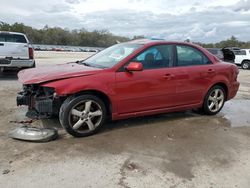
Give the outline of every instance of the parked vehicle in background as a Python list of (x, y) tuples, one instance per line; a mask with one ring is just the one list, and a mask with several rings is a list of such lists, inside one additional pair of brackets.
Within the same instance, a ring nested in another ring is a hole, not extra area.
[(250, 49), (242, 49), (238, 50), (234, 50), (235, 58), (235, 64), (236, 64), (240, 66), (241, 66), (242, 69), (250, 69)]
[(224, 49), (228, 49), (233, 51), (237, 50), (241, 50), (241, 48), (237, 47), (224, 47)]
[(24, 34), (15, 32), (10, 32), (0, 31), (0, 68), (1, 70), (17, 68), (28, 68), (35, 67), (34, 52), (34, 51), (27, 38)]
[(223, 60), (224, 58), (223, 52), (222, 52), (220, 48), (206, 48), (209, 52), (216, 56), (218, 59)]
[(207, 48), (208, 51), (214, 55), (219, 59), (226, 62), (234, 63), (235, 59), (235, 57), (234, 53), (231, 49), (225, 48), (219, 49), (221, 48)]
[(23, 91), (18, 94), (17, 99), (17, 105), (27, 105), (29, 110), (26, 116), (32, 116), (36, 118), (49, 118), (53, 115), (59, 115), (59, 119), (61, 124), (69, 134), (77, 137), (88, 136), (94, 134), (103, 126), (106, 119), (110, 119), (114, 120), (147, 115), (192, 109), (198, 109), (208, 115), (213, 115), (218, 113), (222, 109), (224, 102), (233, 98), (237, 93), (239, 86), (237, 78), (239, 72), (236, 64), (226, 63), (221, 61), (202, 47), (190, 43), (147, 40), (138, 40), (117, 44), (106, 49), (96, 54), (85, 60), (59, 65), (23, 70), (18, 73), (18, 79), (23, 85)]

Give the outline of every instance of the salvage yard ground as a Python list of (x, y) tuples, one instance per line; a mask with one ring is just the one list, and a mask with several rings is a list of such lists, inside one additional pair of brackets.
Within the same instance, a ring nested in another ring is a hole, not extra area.
[[(250, 70), (240, 70), (239, 79), (241, 86), (236, 98), (226, 103), (224, 109), (217, 116), (205, 116), (196, 114), (189, 111), (185, 112), (166, 114), (120, 121), (108, 123), (105, 129), (93, 136), (84, 138), (74, 138), (66, 133), (60, 126), (58, 120), (54, 119), (33, 122), (35, 126), (55, 127), (59, 130), (60, 138), (48, 143), (34, 143), (17, 141), (8, 137), (8, 131), (20, 125), (9, 122), (25, 120), (25, 107), (16, 107), (15, 101), (16, 93), (20, 90), (21, 86), (16, 77), (16, 71), (0, 73), (0, 187), (37, 187), (147, 187), (219, 187), (233, 187), (248, 188), (250, 184)], [(68, 62), (86, 58), (91, 53), (71, 52), (35, 52), (37, 66)]]

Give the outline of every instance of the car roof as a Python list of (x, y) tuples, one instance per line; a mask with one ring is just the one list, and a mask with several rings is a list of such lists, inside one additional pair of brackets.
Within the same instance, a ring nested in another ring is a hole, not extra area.
[(205, 49), (212, 50), (222, 50), (219, 48), (207, 48)]
[(127, 42), (129, 43), (136, 44), (140, 44), (145, 45), (143, 44), (148, 44), (156, 42), (167, 42), (163, 40), (156, 40), (148, 39), (144, 38), (146, 39), (138, 39)]
[(10, 34), (23, 35), (24, 37), (25, 34), (18, 32), (14, 32), (4, 31), (0, 31), (0, 35), (1, 33), (6, 34)]
[(126, 42), (126, 43), (133, 44), (148, 45), (164, 44), (181, 44), (193, 46), (199, 46), (195, 44), (190, 42), (186, 42), (172, 41), (168, 41), (161, 39), (137, 39), (135, 40), (134, 40)]

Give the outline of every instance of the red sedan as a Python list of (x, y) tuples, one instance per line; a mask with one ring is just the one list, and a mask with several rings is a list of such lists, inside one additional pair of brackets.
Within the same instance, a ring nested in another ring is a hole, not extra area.
[(110, 47), (85, 60), (67, 64), (36, 68), (21, 71), (18, 75), (19, 81), (23, 83), (23, 91), (18, 94), (17, 99), (17, 105), (28, 105), (29, 109), (26, 115), (29, 117), (44, 118), (48, 118), (54, 115), (59, 115), (59, 119), (61, 124), (69, 134), (78, 137), (87, 136), (96, 133), (103, 125), (108, 118), (114, 120), (147, 115), (191, 109), (198, 109), (209, 115), (217, 114), (222, 108), (225, 101), (232, 99), (237, 93), (239, 86), (239, 82), (237, 81), (238, 71), (237, 67), (233, 64), (225, 63), (221, 61), (202, 47), (189, 43), (146, 40), (147, 39), (118, 44)]

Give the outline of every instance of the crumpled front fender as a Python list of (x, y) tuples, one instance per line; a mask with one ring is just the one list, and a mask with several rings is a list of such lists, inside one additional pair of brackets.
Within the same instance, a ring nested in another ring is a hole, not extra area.
[(57, 96), (65, 96), (74, 94), (82, 91), (89, 90), (94, 90), (99, 91), (109, 96), (114, 94), (113, 86), (115, 77), (114, 74), (110, 74), (95, 75), (79, 77), (65, 79), (49, 82), (42, 84), (42, 86), (54, 88)]

